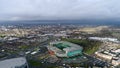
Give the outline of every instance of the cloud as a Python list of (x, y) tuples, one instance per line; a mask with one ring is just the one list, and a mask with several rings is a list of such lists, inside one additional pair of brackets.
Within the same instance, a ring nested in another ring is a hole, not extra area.
[(119, 19), (120, 17), (119, 0), (0, 0), (0, 19), (3, 20), (3, 19), (8, 20), (14, 20), (31, 19), (107, 19), (116, 18), (114, 19), (118, 18)]

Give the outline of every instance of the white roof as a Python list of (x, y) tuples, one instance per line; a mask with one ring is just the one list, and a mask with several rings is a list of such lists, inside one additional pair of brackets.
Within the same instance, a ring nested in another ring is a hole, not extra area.
[(37, 51), (35, 51), (31, 53), (33, 55), (37, 53)]
[(112, 52), (119, 53), (120, 53), (120, 49), (118, 49)]
[(15, 68), (17, 66), (21, 66), (25, 64), (26, 63), (26, 59), (23, 57), (18, 58), (11, 59), (0, 61), (0, 68)]

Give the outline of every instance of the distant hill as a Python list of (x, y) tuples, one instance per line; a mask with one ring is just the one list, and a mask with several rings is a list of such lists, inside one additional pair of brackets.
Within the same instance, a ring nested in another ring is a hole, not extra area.
[(43, 25), (41, 24), (46, 25), (44, 24), (50, 25), (54, 25), (58, 24), (65, 25), (69, 24), (80, 25), (107, 25), (120, 26), (120, 21), (112, 20), (27, 20), (25, 21), (0, 21), (0, 24), (3, 25), (10, 25), (8, 24), (12, 25), (23, 24), (29, 24), (30, 26), (30, 24), (34, 25), (38, 24), (36, 25), (40, 24)]

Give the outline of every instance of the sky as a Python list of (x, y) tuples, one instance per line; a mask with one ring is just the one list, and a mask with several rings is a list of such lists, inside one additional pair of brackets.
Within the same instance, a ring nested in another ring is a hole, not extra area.
[(120, 18), (120, 0), (0, 0), (0, 20), (13, 20), (11, 21), (18, 20), (63, 20), (67, 19), (67, 20), (71, 19), (73, 20), (90, 19), (97, 19), (101, 20), (106, 19), (112, 19), (119, 20)]

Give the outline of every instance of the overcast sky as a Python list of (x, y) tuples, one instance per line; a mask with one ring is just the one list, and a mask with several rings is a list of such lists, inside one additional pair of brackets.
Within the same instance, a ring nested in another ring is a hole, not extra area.
[(77, 20), (82, 19), (120, 19), (120, 0), (0, 0), (0, 20), (35, 20), (33, 19), (38, 20), (44, 20), (48, 19), (49, 20), (53, 19), (52, 20), (56, 19), (60, 20), (58, 19), (79, 19)]

